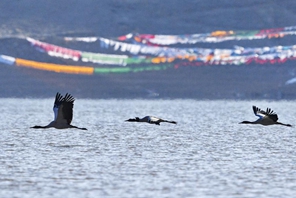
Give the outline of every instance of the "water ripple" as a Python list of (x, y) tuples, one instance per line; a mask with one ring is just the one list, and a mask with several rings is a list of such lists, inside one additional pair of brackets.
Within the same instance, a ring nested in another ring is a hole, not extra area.
[[(269, 197), (293, 197), (296, 193), (296, 173), (295, 169), (296, 151), (295, 147), (296, 137), (295, 129), (276, 126), (271, 127), (239, 125), (241, 119), (251, 120), (256, 119), (252, 112), (251, 106), (255, 103), (261, 106), (266, 106), (265, 101), (205, 101), (183, 100), (121, 100), (80, 100), (76, 102), (73, 123), (79, 125), (87, 127), (89, 131), (83, 131), (72, 129), (58, 130), (54, 129), (42, 130), (35, 130), (28, 127), (37, 124), (47, 124), (53, 117), (51, 108), (52, 100), (38, 100), (39, 109), (35, 109), (36, 100), (0, 99), (5, 104), (1, 117), (2, 121), (0, 143), (0, 197)], [(136, 116), (144, 116), (151, 113), (158, 116), (174, 120), (177, 114), (178, 125), (164, 123), (160, 126), (143, 123), (124, 123), (125, 119)], [(288, 110), (296, 107), (292, 101), (267, 102), (272, 108), (276, 108), (283, 122), (292, 123), (296, 113)], [(20, 104), (18, 116), (11, 112), (16, 111), (14, 103)], [(234, 111), (238, 113), (237, 117), (231, 117)], [(288, 118), (283, 112), (291, 112)]]

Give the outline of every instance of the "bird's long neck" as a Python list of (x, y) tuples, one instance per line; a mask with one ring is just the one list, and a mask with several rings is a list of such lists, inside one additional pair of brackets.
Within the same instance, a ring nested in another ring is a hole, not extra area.
[(47, 126), (34, 126), (30, 128), (40, 129), (49, 128), (48, 126)]
[(125, 121), (129, 122), (145, 122), (141, 119), (138, 118), (134, 119), (129, 119)]
[(247, 121), (243, 121), (239, 123), (242, 124), (259, 124), (255, 121), (256, 122)]
[(45, 126), (39, 126), (37, 125), (30, 128), (41, 129), (42, 129), (54, 127), (55, 121), (52, 121), (52, 122)]

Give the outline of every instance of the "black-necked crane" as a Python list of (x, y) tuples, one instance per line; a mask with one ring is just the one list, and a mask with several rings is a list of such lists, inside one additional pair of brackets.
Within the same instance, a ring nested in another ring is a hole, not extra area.
[(284, 124), (280, 122), (276, 121), (278, 120), (278, 116), (277, 115), (274, 111), (269, 108), (266, 109), (266, 111), (262, 110), (255, 106), (253, 106), (253, 110), (255, 115), (259, 117), (260, 118), (255, 121), (251, 122), (252, 121), (244, 121), (239, 124), (260, 124), (265, 126), (270, 125), (281, 125), (291, 127), (293, 126), (289, 124)]
[(40, 129), (51, 128), (53, 128), (52, 127), (57, 129), (76, 128), (76, 129), (87, 130), (86, 128), (82, 128), (75, 126), (71, 125), (71, 123), (73, 116), (73, 109), (74, 97), (67, 93), (64, 97), (59, 93), (56, 94), (53, 110), (54, 112), (54, 119), (52, 122), (45, 126), (35, 126), (30, 128)]
[(137, 117), (130, 119), (124, 121), (131, 122), (144, 122), (152, 124), (160, 125), (161, 122), (166, 122), (174, 124), (176, 124), (178, 123), (174, 121), (170, 121), (159, 118), (152, 116), (146, 116), (142, 118)]

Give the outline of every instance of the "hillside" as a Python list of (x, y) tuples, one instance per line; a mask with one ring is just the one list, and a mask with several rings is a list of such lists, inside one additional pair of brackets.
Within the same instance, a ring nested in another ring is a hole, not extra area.
[[(187, 0), (183, 1), (173, 0), (157, 1), (125, 0), (121, 1), (109, 0), (97, 1), (87, 0), (79, 2), (66, 0), (54, 1), (37, 0), (17, 1), (2, 0), (0, 4), (0, 54), (37, 61), (64, 64), (77, 64), (77, 63), (49, 56), (34, 49), (24, 38), (28, 36), (58, 45), (69, 45), (60, 40), (64, 36), (100, 36), (108, 38), (113, 38), (132, 32), (155, 34), (184, 34), (205, 33), (220, 30), (251, 30), (293, 26), (296, 18), (296, 2), (286, 0), (280, 1), (258, 0), (242, 1), (229, 0), (221, 1)], [(117, 74), (77, 75), (64, 74), (6, 65), (0, 62), (0, 97), (51, 97), (58, 91), (71, 93), (77, 97), (84, 98), (182, 98), (205, 99), (296, 99), (296, 84), (284, 84), (289, 80), (295, 77), (296, 72), (295, 61), (291, 60), (283, 64), (266, 64), (197, 66), (172, 67), (167, 70)], [(284, 38), (272, 39), (232, 41), (217, 43), (197, 44), (198, 47), (223, 48), (232, 48), (233, 46), (258, 47), (296, 44), (296, 36), (289, 36)], [(80, 46), (91, 51), (98, 50), (94, 45)]]

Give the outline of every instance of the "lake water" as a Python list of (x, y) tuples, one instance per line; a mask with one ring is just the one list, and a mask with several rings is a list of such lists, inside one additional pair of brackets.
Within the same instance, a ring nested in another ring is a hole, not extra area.
[[(55, 129), (38, 130), (28, 128), (35, 125), (47, 125), (53, 118), (53, 99), (0, 99), (1, 104), (0, 169), (0, 198), (20, 197), (24, 198), (41, 197), (85, 198), (90, 197), (170, 197), (214, 197), (267, 197), (296, 197), (296, 127), (248, 125), (237, 124), (244, 119), (252, 121), (256, 119), (252, 110), (252, 104), (264, 109), (268, 106), (278, 113), (280, 122), (296, 125), (296, 103), (292, 101), (221, 101), (169, 100), (96, 100), (76, 99), (74, 107), (74, 116), (72, 124), (89, 129), (85, 131), (72, 129), (59, 130)], [(178, 121), (177, 125), (162, 122), (160, 126), (144, 123), (128, 123), (123, 120), (137, 116), (141, 117), (146, 115), (154, 115), (165, 119)]]

